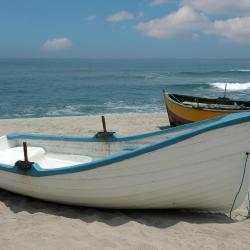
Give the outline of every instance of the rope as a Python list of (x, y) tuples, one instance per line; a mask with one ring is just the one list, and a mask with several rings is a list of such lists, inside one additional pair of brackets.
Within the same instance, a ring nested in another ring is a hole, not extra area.
[(247, 206), (248, 210), (248, 219), (250, 216), (250, 196), (248, 191), (248, 208)]
[(178, 99), (178, 98), (173, 95), (170, 96), (172, 97), (177, 101), (180, 103), (183, 103), (179, 100)]
[[(240, 192), (242, 187), (245, 175), (247, 163), (248, 162), (249, 152), (246, 152), (246, 157), (244, 167), (244, 169), (240, 185), (239, 189), (234, 199), (232, 206), (230, 210), (230, 218), (232, 218), (231, 216), (233, 209), (235, 205), (235, 203)], [(250, 212), (248, 208), (248, 210), (248, 215)], [(248, 197), (249, 199), (249, 196)]]

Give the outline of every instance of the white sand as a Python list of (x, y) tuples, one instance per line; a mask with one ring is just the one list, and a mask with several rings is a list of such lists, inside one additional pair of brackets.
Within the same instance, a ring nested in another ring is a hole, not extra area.
[[(13, 194), (6, 191), (0, 191), (0, 249), (143, 249), (250, 249), (250, 220), (246, 220), (241, 216), (237, 216), (235, 221), (222, 214), (203, 214), (180, 211), (159, 210), (153, 211), (132, 210), (128, 211), (120, 210), (109, 210), (79, 207), (67, 206), (45, 202)], [(83, 116), (81, 117), (45, 118), (31, 119), (0, 120), (0, 135), (12, 132), (21, 132), (55, 134), (82, 135), (92, 135), (101, 129), (101, 121), (99, 116)], [(156, 113), (152, 114), (140, 114), (106, 115), (108, 129), (123, 134), (131, 134), (155, 130), (159, 126), (167, 126), (167, 115), (163, 113)], [(246, 210), (244, 206), (235, 214), (245, 214)]]

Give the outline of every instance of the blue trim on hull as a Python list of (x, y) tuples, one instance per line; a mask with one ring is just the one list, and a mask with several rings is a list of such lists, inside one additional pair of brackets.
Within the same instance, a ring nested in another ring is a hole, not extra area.
[(67, 141), (78, 142), (95, 142), (110, 141), (114, 141), (118, 142), (135, 140), (142, 139), (154, 136), (170, 133), (177, 132), (181, 130), (188, 129), (205, 124), (207, 124), (213, 122), (217, 121), (221, 119), (221, 117), (217, 117), (215, 118), (194, 123), (185, 124), (177, 127), (168, 128), (163, 130), (150, 132), (148, 133), (141, 134), (129, 136), (122, 136), (115, 133), (112, 137), (109, 137), (105, 139), (103, 138), (90, 137), (72, 136), (57, 136), (53, 135), (35, 134), (26, 134), (12, 133), (7, 135), (7, 139), (10, 140), (22, 139), (47, 140)]
[[(66, 168), (48, 169), (43, 169), (37, 164), (33, 164), (32, 168), (27, 171), (23, 171), (15, 167), (2, 164), (0, 164), (0, 170), (6, 171), (12, 173), (38, 177), (72, 173), (90, 170), (96, 168), (110, 165), (110, 164), (125, 160), (151, 152), (162, 148), (167, 147), (190, 138), (208, 131), (224, 127), (238, 124), (250, 121), (250, 113), (239, 113), (216, 118), (209, 120), (196, 123), (188, 124), (173, 128), (139, 135), (124, 137), (115, 135), (108, 141), (126, 141), (140, 139), (172, 132), (176, 132), (184, 129), (193, 128), (193, 130), (184, 132), (172, 138), (168, 138), (134, 150), (130, 151), (125, 151), (111, 155), (105, 158), (88, 163), (71, 166)], [(8, 140), (23, 139), (59, 140), (64, 141), (93, 142), (99, 142), (104, 140), (93, 137), (64, 136), (36, 135), (32, 134), (10, 134), (7, 136)]]

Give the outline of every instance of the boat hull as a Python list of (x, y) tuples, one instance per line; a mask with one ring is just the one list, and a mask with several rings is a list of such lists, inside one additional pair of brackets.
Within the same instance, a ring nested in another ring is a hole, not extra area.
[[(125, 160), (94, 169), (74, 173), (37, 177), (18, 174), (0, 170), (0, 187), (13, 192), (44, 200), (68, 204), (96, 207), (115, 208), (186, 208), (216, 211), (230, 211), (242, 177), (246, 153), (250, 147), (249, 131), (250, 127), (250, 121), (242, 124), (217, 129), (203, 133), (173, 145)], [(250, 185), (250, 172), (248, 166), (242, 188), (233, 208), (237, 208), (243, 201)]]
[(168, 94), (164, 94), (164, 99), (165, 105), (167, 110), (170, 123), (171, 126), (176, 126), (188, 123), (200, 121), (210, 119), (215, 117), (222, 116), (234, 113), (242, 112), (242, 110), (232, 110), (234, 109), (226, 110), (206, 109), (189, 107), (189, 106), (183, 104), (173, 100), (174, 99), (170, 98)]

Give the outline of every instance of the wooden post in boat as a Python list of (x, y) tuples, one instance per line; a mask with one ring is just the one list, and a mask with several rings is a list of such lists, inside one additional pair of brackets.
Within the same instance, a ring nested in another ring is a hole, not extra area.
[(227, 86), (227, 82), (225, 85), (224, 96), (224, 98), (226, 98), (226, 94)]
[(195, 98), (195, 101), (197, 105), (196, 109), (197, 107), (199, 110), (199, 101), (198, 103), (197, 98)]
[(24, 161), (27, 162), (28, 162), (28, 156), (27, 147), (27, 143), (25, 142), (23, 142), (23, 147), (24, 157)]
[(103, 116), (101, 117), (102, 119), (103, 131), (106, 132), (107, 132), (106, 125), (105, 117)]
[(96, 133), (95, 136), (97, 138), (105, 138), (112, 137), (115, 132), (108, 132), (106, 126), (105, 116), (101, 116), (102, 121), (103, 131)]
[(29, 170), (32, 166), (32, 164), (35, 162), (29, 162), (28, 159), (28, 154), (27, 143), (25, 142), (23, 142), (23, 149), (24, 157), (24, 161), (20, 160), (15, 163), (15, 166), (21, 169), (21, 170), (25, 170), (25, 171)]

